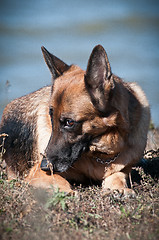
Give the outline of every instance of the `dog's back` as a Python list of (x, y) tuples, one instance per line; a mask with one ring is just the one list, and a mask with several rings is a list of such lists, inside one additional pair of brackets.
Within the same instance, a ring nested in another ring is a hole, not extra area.
[(4, 157), (9, 167), (9, 172), (19, 173), (20, 175), (24, 175), (27, 170), (37, 161), (40, 161), (40, 154), (43, 153), (48, 143), (51, 134), (49, 113), (49, 100), (52, 87), (48, 86), (30, 94), (14, 100), (6, 106), (5, 110), (4, 110), (0, 126), (0, 134), (4, 133), (8, 135), (5, 140), (4, 148), (8, 150), (5, 152)]

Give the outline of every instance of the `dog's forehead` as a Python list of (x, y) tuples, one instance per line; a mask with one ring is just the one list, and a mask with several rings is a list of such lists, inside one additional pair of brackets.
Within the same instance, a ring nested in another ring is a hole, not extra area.
[(67, 96), (68, 99), (70, 95), (71, 96), (75, 96), (79, 95), (79, 92), (85, 89), (84, 84), (84, 76), (85, 72), (77, 66), (73, 65), (74, 66), (71, 66), (70, 70), (66, 72), (61, 76), (55, 80), (53, 88), (53, 92), (52, 97), (55, 101), (60, 100), (65, 96)]
[(90, 97), (86, 89), (85, 90), (84, 76), (85, 72), (78, 67), (74, 66), (73, 70), (69, 72), (69, 71), (60, 77), (60, 78), (56, 79), (54, 84), (53, 91), (51, 99), (51, 104), (52, 104), (54, 108), (58, 108), (58, 111), (62, 113), (60, 114), (74, 113), (76, 120), (82, 118), (88, 111), (90, 114), (91, 108), (94, 112), (94, 108), (90, 99)]

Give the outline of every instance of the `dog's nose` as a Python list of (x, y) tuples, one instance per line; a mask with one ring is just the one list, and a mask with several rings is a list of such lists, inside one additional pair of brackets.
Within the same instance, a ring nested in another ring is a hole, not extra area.
[(43, 158), (41, 162), (40, 168), (42, 169), (40, 170), (46, 171), (50, 171), (50, 167), (48, 165), (48, 160), (45, 158)]

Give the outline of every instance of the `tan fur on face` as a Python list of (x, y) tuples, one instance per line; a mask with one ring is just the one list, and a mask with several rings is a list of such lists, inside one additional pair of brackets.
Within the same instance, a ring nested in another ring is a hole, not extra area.
[[(86, 90), (85, 89), (85, 85), (83, 80), (85, 71), (81, 70), (78, 66), (71, 66), (70, 70), (62, 76), (57, 79), (54, 84), (54, 88), (52, 96), (50, 100), (50, 106), (53, 106), (53, 108), (58, 110), (57, 116), (54, 118), (60, 118), (60, 116), (64, 116), (72, 118), (76, 121), (79, 121), (87, 119), (88, 117), (91, 118), (92, 114), (94, 115), (95, 110), (88, 94)], [(60, 96), (62, 95), (61, 99), (60, 100)]]

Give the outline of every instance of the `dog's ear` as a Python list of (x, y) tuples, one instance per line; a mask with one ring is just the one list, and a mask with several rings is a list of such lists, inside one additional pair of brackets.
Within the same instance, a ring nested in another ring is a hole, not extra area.
[(48, 67), (52, 75), (53, 79), (53, 80), (60, 76), (61, 75), (66, 71), (68, 70), (70, 66), (65, 63), (61, 60), (52, 54), (48, 52), (46, 48), (42, 46), (41, 48), (43, 55), (43, 56)]
[(110, 97), (111, 91), (114, 87), (114, 83), (113, 81), (111, 69), (109, 61), (106, 53), (104, 49), (101, 45), (97, 45), (93, 50), (89, 59), (85, 76), (85, 82), (86, 88), (91, 98), (93, 104), (99, 111), (104, 112), (106, 111), (107, 100), (108, 101)]

